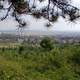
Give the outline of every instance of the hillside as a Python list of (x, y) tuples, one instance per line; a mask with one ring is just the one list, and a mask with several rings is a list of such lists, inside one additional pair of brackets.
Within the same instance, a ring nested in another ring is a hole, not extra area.
[(26, 45), (28, 44), (22, 44), (15, 48), (8, 47), (6, 48), (0, 48), (0, 80), (79, 80), (80, 78), (80, 47), (79, 43), (78, 45), (73, 45), (65, 44), (63, 45), (54, 43), (53, 46), (54, 46), (52, 50), (47, 50), (46, 48), (46, 50), (41, 47), (38, 47), (38, 45), (33, 46), (30, 44)]

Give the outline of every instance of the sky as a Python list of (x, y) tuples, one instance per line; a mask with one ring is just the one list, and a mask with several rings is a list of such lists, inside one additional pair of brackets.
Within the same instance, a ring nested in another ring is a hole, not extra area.
[[(27, 25), (25, 29), (28, 30), (37, 30), (50, 31), (80, 31), (80, 19), (75, 22), (71, 22), (66, 19), (63, 19), (61, 16), (56, 23), (52, 24), (52, 25), (49, 29), (45, 27), (45, 25), (47, 22), (48, 21), (42, 18), (40, 19), (36, 19), (31, 16), (23, 15), (22, 14), (22, 18), (25, 19), (26, 23), (27, 21), (28, 27)], [(3, 30), (15, 30), (19, 27), (18, 26), (17, 22), (14, 20), (15, 19), (9, 16), (8, 18), (3, 21), (0, 22), (0, 31)], [(80, 8), (80, 0), (73, 0), (73, 1), (72, 5), (76, 6)]]

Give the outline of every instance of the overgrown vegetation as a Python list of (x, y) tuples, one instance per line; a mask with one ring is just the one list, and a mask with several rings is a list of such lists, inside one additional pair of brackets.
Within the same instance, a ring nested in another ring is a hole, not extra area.
[(19, 46), (14, 48), (9, 47), (11, 48), (6, 47), (8, 48), (0, 48), (0, 80), (79, 80), (80, 78), (80, 46), (79, 44), (75, 45), (77, 44), (65, 44), (61, 45), (63, 44), (53, 43), (53, 47), (54, 46), (51, 50), (46, 50), (46, 48), (33, 46), (30, 43), (30, 45), (26, 43), (26, 44), (17, 45)]

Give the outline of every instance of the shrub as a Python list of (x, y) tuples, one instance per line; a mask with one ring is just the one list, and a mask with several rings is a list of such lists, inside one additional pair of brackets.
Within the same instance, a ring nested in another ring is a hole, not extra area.
[(80, 53), (77, 53), (73, 54), (72, 58), (72, 62), (76, 64), (79, 64), (80, 66)]
[(53, 49), (53, 42), (51, 38), (45, 37), (47, 38), (45, 38), (40, 42), (40, 46), (45, 49), (49, 50)]
[(1, 50), (2, 50), (3, 53), (5, 50), (4, 46)]
[(23, 49), (24, 51), (24, 46), (20, 45), (22, 46), (19, 46), (18, 53), (21, 54), (22, 54)]

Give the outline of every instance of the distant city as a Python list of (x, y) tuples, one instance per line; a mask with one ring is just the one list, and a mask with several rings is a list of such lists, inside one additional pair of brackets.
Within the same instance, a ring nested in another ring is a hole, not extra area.
[(50, 37), (56, 40), (57, 42), (62, 43), (80, 43), (80, 32), (68, 31), (36, 31), (38, 30), (34, 31), (32, 30), (28, 30), (26, 31), (21, 31), (23, 32), (15, 31), (0, 31), (0, 42), (4, 42), (8, 41), (13, 42), (17, 41), (21, 41), (26, 40), (24, 41), (29, 41), (29, 40), (34, 42), (36, 41), (34, 40), (39, 41), (44, 37)]

